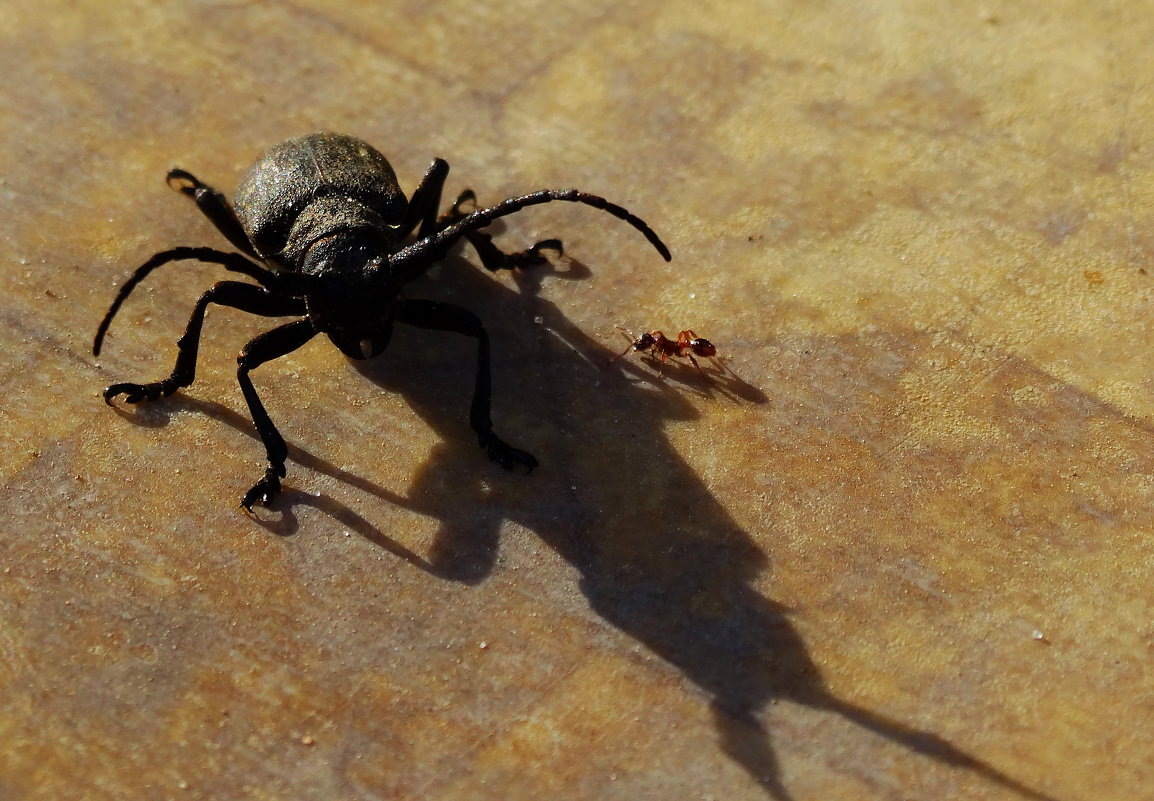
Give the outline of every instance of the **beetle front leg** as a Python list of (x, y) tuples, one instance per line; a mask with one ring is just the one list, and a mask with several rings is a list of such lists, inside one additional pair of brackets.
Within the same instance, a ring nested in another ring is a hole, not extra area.
[(266, 449), (268, 464), (264, 477), (245, 493), (240, 505), (250, 512), (254, 503), (268, 504), (280, 490), (280, 478), (286, 476), (287, 447), (283, 438), (272, 422), (248, 375), (251, 370), (270, 360), (278, 358), (298, 349), (314, 337), (317, 332), (311, 321), (305, 319), (286, 324), (258, 336), (244, 346), (237, 358), (238, 366), (237, 378), (255, 426)]
[[(506, 253), (492, 243), (492, 235), (477, 231), (465, 232), (464, 237), (478, 254), (484, 268), (492, 272), (504, 269), (515, 269), (545, 264), (548, 260), (539, 253), (543, 250), (555, 251), (558, 255), (563, 255), (564, 249), (561, 240), (555, 238), (540, 241), (524, 251)], [(468, 213), (462, 210), (462, 206), (475, 204), (476, 198), (473, 190), (465, 190), (458, 197), (448, 212), (437, 221), (441, 227), (446, 227), (464, 218)]]
[(255, 259), (259, 257), (249, 240), (233, 209), (223, 194), (201, 181), (192, 174), (179, 168), (174, 168), (166, 175), (166, 180), (170, 186), (193, 199), (200, 210), (232, 245)]
[[(464, 218), (468, 213), (461, 210), (462, 206), (475, 203), (475, 193), (471, 190), (463, 191), (445, 215), (437, 215), (449, 167), (444, 160), (437, 158), (432, 162), (412, 196), (399, 229), (406, 235), (415, 229), (417, 239), (422, 239)], [(545, 249), (563, 253), (561, 240), (552, 239), (539, 242), (527, 250), (514, 253), (506, 253), (493, 245), (491, 235), (471, 230), (464, 236), (478, 254), (484, 267), (490, 271), (540, 265), (547, 261), (539, 252)]]
[(304, 301), (275, 294), (266, 289), (243, 282), (224, 281), (216, 284), (201, 295), (195, 306), (185, 331), (177, 342), (178, 354), (172, 373), (165, 379), (147, 384), (119, 383), (108, 386), (103, 393), (104, 400), (111, 405), (113, 398), (123, 394), (127, 403), (137, 403), (145, 400), (152, 401), (171, 395), (177, 390), (193, 384), (200, 337), (207, 307), (211, 303), (263, 316), (285, 316), (305, 314)]
[(493, 244), (491, 235), (481, 232), (474, 231), (464, 234), (465, 238), (478, 254), (483, 267), (493, 273), (502, 269), (515, 269), (544, 265), (548, 260), (539, 252), (543, 250), (555, 251), (558, 255), (563, 255), (563, 245), (559, 239), (542, 240), (524, 251), (507, 253)]
[(429, 167), (418, 186), (414, 191), (401, 226), (402, 235), (406, 236), (418, 226), (417, 238), (421, 239), (438, 231), (438, 213), (445, 181), (449, 171), (448, 163), (437, 157)]
[(416, 327), (455, 332), (478, 339), (478, 360), (476, 380), (470, 415), (470, 424), (478, 436), (480, 446), (485, 449), (491, 459), (507, 470), (519, 464), (530, 471), (539, 464), (531, 454), (507, 444), (494, 433), (491, 418), (491, 367), (488, 335), (477, 316), (468, 310), (454, 305), (424, 300), (406, 300), (399, 309), (395, 320)]

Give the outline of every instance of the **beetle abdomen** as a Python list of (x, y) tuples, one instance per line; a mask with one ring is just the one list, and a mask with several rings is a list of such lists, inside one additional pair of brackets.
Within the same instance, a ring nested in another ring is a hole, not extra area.
[(398, 185), (394, 171), (384, 156), (368, 144), (352, 136), (330, 133), (314, 133), (282, 142), (269, 150), (243, 174), (233, 197), (237, 216), (256, 251), (264, 258), (275, 257), (287, 250), (296, 250), (306, 243), (289, 242), (299, 218), (315, 199), (328, 196), (348, 197), (375, 213), (387, 225), (397, 224), (404, 218), (407, 202)]

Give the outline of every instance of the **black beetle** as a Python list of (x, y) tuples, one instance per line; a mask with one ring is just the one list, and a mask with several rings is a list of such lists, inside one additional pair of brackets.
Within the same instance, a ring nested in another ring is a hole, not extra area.
[[(406, 199), (387, 159), (367, 143), (345, 134), (317, 133), (288, 140), (270, 149), (242, 176), (231, 207), (223, 195), (180, 168), (168, 172), (168, 183), (194, 199), (199, 209), (243, 255), (204, 247), (180, 247), (155, 254), (122, 285), (96, 332), (92, 351), (98, 356), (109, 324), (128, 295), (153, 270), (171, 261), (192, 260), (217, 264), (259, 282), (220, 281), (202, 294), (179, 341), (175, 368), (167, 378), (148, 384), (116, 383), (102, 393), (107, 404), (121, 394), (129, 404), (154, 400), (193, 383), (202, 322), (210, 302), (267, 317), (295, 316), (300, 318), (255, 337), (239, 351), (237, 378), (267, 454), (268, 465), (263, 478), (244, 494), (241, 505), (249, 511), (255, 502), (268, 503), (279, 490), (288, 450), (256, 392), (248, 373), (265, 362), (286, 355), (322, 332), (350, 359), (365, 359), (380, 353), (389, 342), (394, 323), (460, 333), (478, 339), (478, 367), (469, 421), (490, 458), (508, 470), (519, 464), (530, 470), (538, 464), (532, 455), (509, 445), (492, 432), (489, 341), (480, 319), (472, 311), (450, 304), (404, 297), (402, 288), (439, 262), (462, 237), (473, 246), (488, 271), (543, 264), (542, 249), (562, 251), (560, 240), (545, 240), (519, 253), (503, 253), (480, 228), (526, 207), (556, 201), (579, 202), (605, 211), (637, 228), (668, 262), (671, 257), (667, 247), (644, 221), (605, 199), (572, 189), (540, 191), (507, 199), (494, 206), (465, 214), (460, 207), (475, 200), (472, 191), (465, 190), (445, 215), (437, 215), (449, 164), (435, 158), (410, 199)], [(415, 241), (404, 244), (415, 228)]]

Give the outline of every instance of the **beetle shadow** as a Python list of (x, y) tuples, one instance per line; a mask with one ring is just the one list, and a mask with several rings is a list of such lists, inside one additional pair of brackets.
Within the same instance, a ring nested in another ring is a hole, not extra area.
[[(284, 486), (272, 506), (276, 516), (272, 517), (254, 511), (249, 516), (252, 520), (276, 536), (286, 537), (296, 535), (300, 526), (296, 512), (299, 507), (312, 507), (324, 513), (383, 549), (419, 568), (435, 575), (441, 575), (439, 569), (422, 557), (386, 535), (371, 523), (348, 507), (323, 494), (313, 494), (294, 489), (290, 484)], [(149, 403), (126, 407), (112, 404), (113, 410), (124, 419), (142, 427), (161, 428), (171, 423), (174, 416), (182, 412), (197, 414), (219, 421), (250, 437), (259, 445), (260, 441), (250, 418), (220, 403), (183, 394), (178, 394)], [(331, 477), (398, 507), (411, 510), (417, 508), (408, 498), (345, 470), (295, 444), (289, 444), (289, 458), (292, 463)]]
[[(466, 584), (480, 584), (495, 567), (502, 523), (512, 520), (530, 530), (580, 573), (579, 587), (596, 615), (670, 664), (709, 697), (720, 748), (776, 799), (789, 800), (764, 714), (770, 704), (784, 700), (834, 714), (924, 756), (971, 771), (1029, 798), (1048, 798), (969, 755), (939, 737), (838, 699), (826, 686), (785, 608), (755, 591), (753, 582), (770, 567), (767, 557), (727, 513), (667, 441), (663, 427), (669, 420), (692, 420), (696, 415), (684, 393), (766, 402), (766, 395), (731, 372), (726, 384), (682, 364), (607, 363), (615, 353), (589, 339), (552, 304), (535, 296), (539, 282), (518, 280), (519, 293), (455, 258), (444, 265), (452, 280), (427, 280), (415, 285), (413, 293), (478, 309), (489, 328), (495, 352), (494, 412), (498, 433), (541, 457), (542, 467), (529, 477), (505, 473), (485, 461), (466, 422), (476, 346), (463, 337), (399, 328), (392, 347), (376, 360), (350, 363), (381, 388), (400, 393), (442, 439), (404, 497), (290, 444), (290, 460), (399, 507), (435, 518), (441, 524), (427, 555), (416, 554), (337, 501), (286, 487), (272, 507), (277, 517), (252, 516), (273, 535), (290, 536), (298, 531), (297, 508), (315, 507), (387, 551), (434, 576)], [(250, 418), (214, 401), (180, 395), (117, 413), (139, 425), (160, 428), (182, 410), (205, 414), (257, 440)]]
[[(787, 701), (834, 714), (925, 757), (972, 772), (1028, 798), (1048, 798), (960, 750), (942, 738), (837, 698), (827, 687), (785, 608), (755, 591), (754, 582), (770, 567), (767, 556), (727, 513), (666, 439), (664, 427), (671, 420), (692, 420), (696, 415), (682, 388), (710, 395), (720, 387), (689, 368), (661, 376), (631, 361), (605, 366), (614, 353), (585, 336), (556, 306), (528, 291), (518, 292), (454, 258), (447, 261), (442, 279), (415, 283), (411, 294), (466, 306), (480, 313), (490, 333), (494, 351), (493, 416), (498, 434), (537, 455), (542, 466), (529, 477), (508, 474), (485, 462), (466, 421), (476, 346), (462, 337), (398, 328), (392, 348), (375, 360), (351, 364), (381, 388), (399, 393), (443, 440), (415, 476), (406, 505), (440, 521), (424, 567), (442, 578), (475, 585), (494, 569), (502, 523), (510, 520), (530, 530), (579, 572), (579, 586), (591, 609), (606, 622), (666, 661), (709, 697), (720, 747), (775, 799), (790, 800), (764, 714), (769, 704)], [(734, 376), (737, 397), (764, 401), (764, 394)]]

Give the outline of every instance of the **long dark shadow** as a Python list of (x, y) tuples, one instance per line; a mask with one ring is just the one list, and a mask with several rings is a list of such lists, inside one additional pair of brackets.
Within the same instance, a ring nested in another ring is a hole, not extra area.
[(710, 697), (721, 748), (775, 799), (790, 800), (762, 713), (772, 701), (790, 701), (837, 715), (927, 758), (976, 773), (1027, 798), (1049, 799), (938, 737), (832, 696), (784, 608), (753, 590), (753, 581), (770, 566), (767, 557), (726, 512), (668, 442), (662, 427), (670, 420), (691, 419), (695, 413), (685, 399), (690, 391), (740, 403), (765, 400), (760, 391), (720, 368), (706, 381), (690, 366), (668, 365), (664, 370), (620, 361), (607, 371), (604, 366), (613, 352), (589, 338), (525, 283), (519, 293), (457, 261), (447, 263), (444, 279), (417, 285), (413, 294), (465, 305), (477, 311), (489, 326), (495, 353), (493, 416), (499, 434), (536, 455), (543, 465), (531, 476), (507, 475), (485, 462), (465, 421), (473, 368), (473, 345), (448, 335), (398, 331), (393, 351), (372, 362), (354, 364), (380, 387), (401, 393), (445, 442), (418, 472), (411, 493), (442, 523), (429, 562), (435, 574), (473, 584), (492, 570), (501, 523), (510, 519), (531, 530), (580, 572), (580, 587), (591, 608), (603, 619), (674, 666)]
[[(432, 551), (423, 558), (388, 537), (342, 503), (292, 490), (291, 465), (284, 495), (273, 504), (274, 519), (258, 518), (272, 533), (295, 534), (297, 506), (314, 506), (388, 551), (435, 576), (471, 585), (486, 579), (495, 564), (501, 524), (512, 520), (532, 531), (578, 571), (581, 591), (597, 615), (668, 662), (710, 697), (720, 747), (774, 798), (790, 801), (763, 712), (771, 702), (789, 701), (839, 716), (927, 758), (974, 773), (1027, 798), (1050, 799), (932, 734), (843, 701), (830, 692), (784, 608), (753, 590), (754, 581), (770, 566), (767, 556), (731, 518), (665, 438), (665, 423), (695, 417), (687, 395), (695, 392), (731, 402), (763, 402), (763, 393), (722, 368), (711, 369), (708, 381), (687, 365), (668, 364), (663, 370), (625, 360), (604, 368), (615, 352), (590, 339), (551, 304), (535, 296), (536, 279), (524, 280), (521, 293), (457, 260), (449, 260), (440, 279), (415, 284), (411, 295), (456, 303), (477, 311), (490, 329), (495, 360), (493, 418), (499, 435), (539, 457), (542, 466), (530, 476), (506, 474), (485, 459), (467, 423), (476, 345), (456, 335), (399, 329), (389, 350), (373, 361), (351, 363), (378, 386), (401, 394), (443, 440), (419, 471), (406, 498), (312, 456), (288, 430), (290, 461), (337, 478), (385, 502), (435, 517), (441, 524)], [(172, 409), (195, 409), (255, 437), (251, 420), (219, 404), (179, 396), (148, 407), (160, 411), (126, 415), (144, 425), (163, 425)]]

